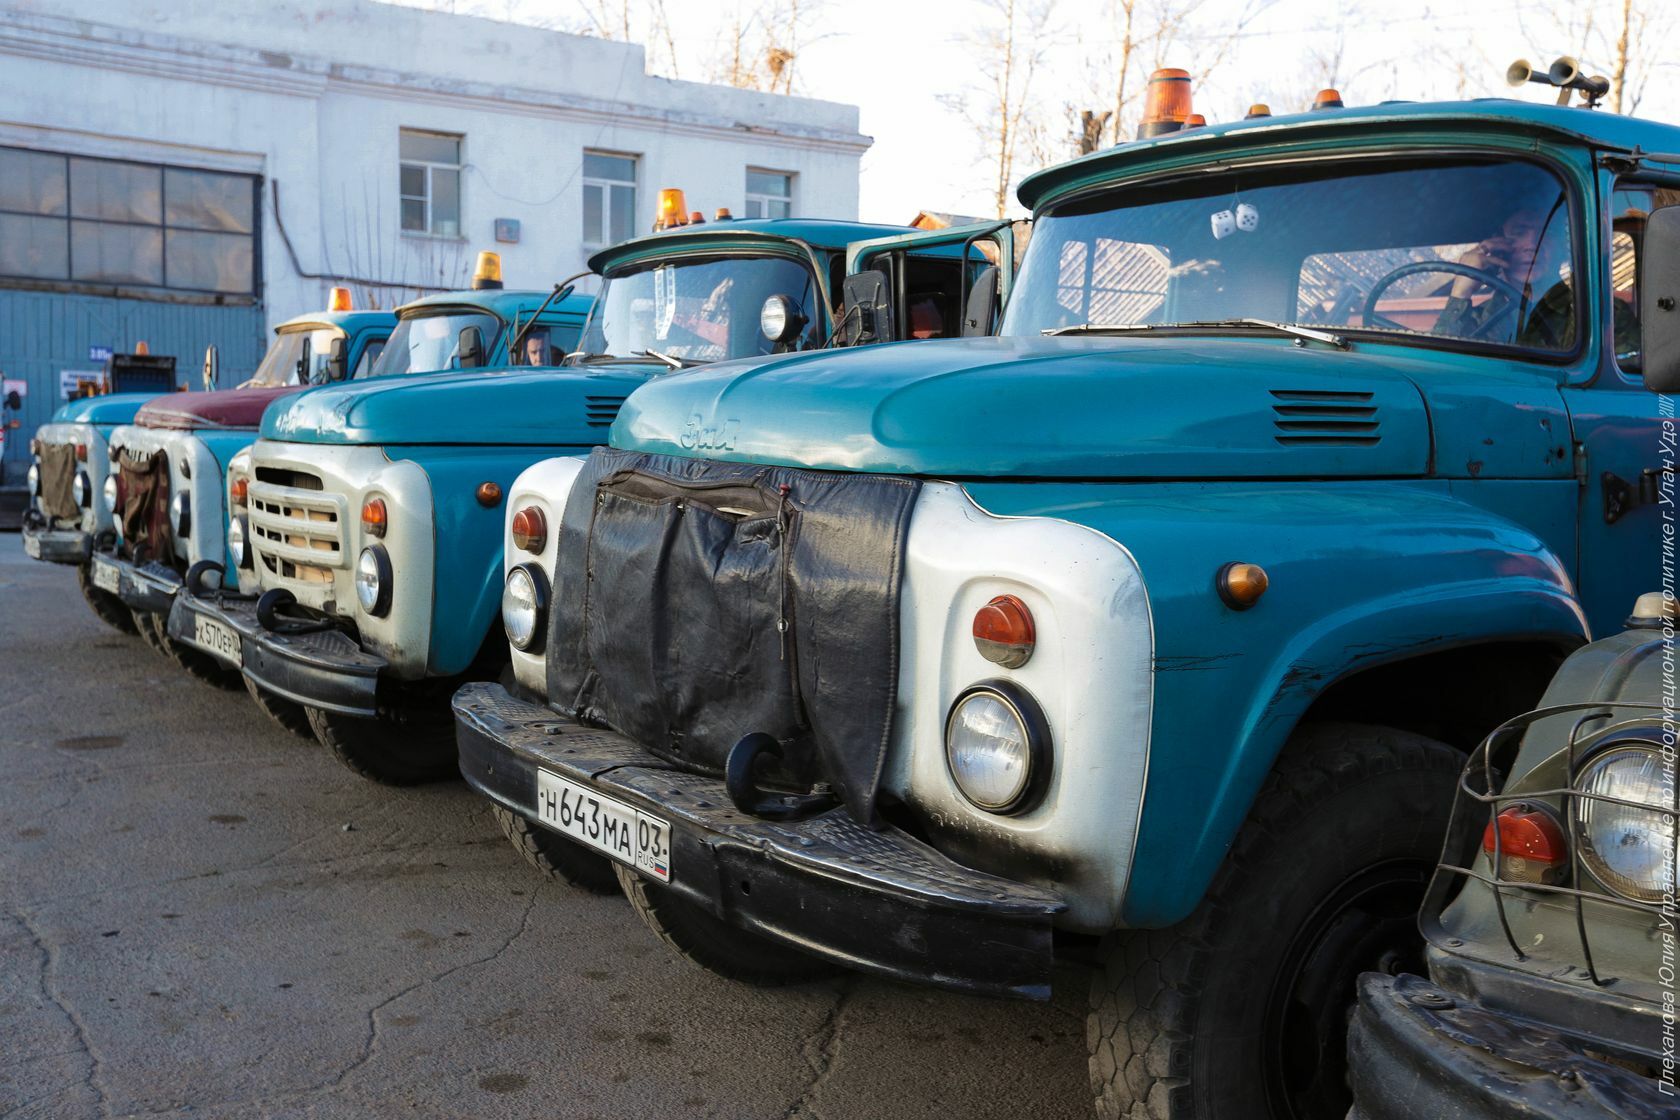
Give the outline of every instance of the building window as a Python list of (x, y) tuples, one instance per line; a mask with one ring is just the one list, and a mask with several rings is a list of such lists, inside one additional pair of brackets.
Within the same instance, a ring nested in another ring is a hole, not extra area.
[(583, 156), (584, 210), (583, 241), (586, 246), (596, 247), (615, 244), (634, 235), (635, 225), (637, 158), (632, 156), (586, 151)]
[(401, 227), (403, 231), (446, 237), (461, 237), (461, 155), (463, 136), (404, 129), (400, 133), (400, 167)]
[(748, 168), (746, 174), (746, 199), (744, 216), (748, 218), (786, 218), (791, 216), (793, 185), (794, 174)]
[(0, 147), (0, 277), (108, 285), (128, 285), (227, 295), (257, 294), (257, 179), (253, 176)]

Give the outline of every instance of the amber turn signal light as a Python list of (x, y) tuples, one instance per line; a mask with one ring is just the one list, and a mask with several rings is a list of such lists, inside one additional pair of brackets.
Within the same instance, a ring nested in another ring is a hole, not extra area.
[(361, 510), (361, 523), (364, 532), (376, 538), (383, 538), (387, 528), (387, 511), (385, 503), (379, 498), (372, 498), (365, 501)]
[(1233, 610), (1245, 610), (1255, 605), (1268, 588), (1269, 580), (1263, 568), (1256, 564), (1239, 562), (1231, 562), (1223, 566), (1216, 575), (1216, 588), (1222, 601)]
[(1568, 859), (1566, 843), (1561, 825), (1548, 812), (1520, 802), (1503, 810), (1485, 828), (1482, 844), (1483, 850), (1496, 862), (1495, 871), (1498, 878), (1519, 883), (1548, 883), (1556, 881)]
[(86, 462), (88, 458), (88, 445), (85, 443), (78, 443), (76, 446), (76, 457), (78, 461)]
[(1007, 668), (1018, 668), (1029, 660), (1033, 652), (1036, 639), (1034, 622), (1031, 613), (1023, 601), (1011, 594), (994, 598), (976, 613), (972, 626), (972, 633), (978, 652), (987, 660)]
[(233, 480), (230, 486), (230, 497), (233, 504), (242, 506), (247, 501), (249, 486), (249, 479), (241, 477)]
[(515, 547), (521, 550), (535, 554), (540, 553), (546, 545), (547, 533), (546, 519), (538, 507), (526, 507), (515, 513), (510, 524), (510, 534)]
[(478, 486), (476, 492), (476, 498), (479, 504), (486, 508), (492, 508), (500, 503), (502, 496), (502, 488), (496, 483), (492, 481), (485, 481)]

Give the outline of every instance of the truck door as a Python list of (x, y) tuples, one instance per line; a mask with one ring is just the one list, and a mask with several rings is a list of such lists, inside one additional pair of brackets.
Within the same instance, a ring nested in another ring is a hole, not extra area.
[[(953, 338), (968, 333), (993, 334), (1013, 276), (1015, 255), (1013, 223), (999, 222), (909, 233), (857, 243), (847, 248), (847, 273), (873, 269), (885, 272), (893, 298), (896, 339)], [(995, 291), (990, 320), (977, 331), (964, 332), (963, 320), (974, 286), (984, 282)]]
[(1592, 384), (1565, 389), (1581, 477), (1577, 585), (1595, 638), (1616, 631), (1626, 617), (1637, 593), (1661, 588), (1661, 511), (1655, 499), (1662, 477), (1655, 472), (1662, 457), (1658, 395), (1645, 388), (1641, 379), (1638, 292), (1642, 238), (1646, 218), (1655, 208), (1680, 204), (1680, 180), (1643, 176), (1620, 180), (1609, 191), (1609, 254), (1600, 254), (1608, 270), (1593, 321), (1608, 355)]

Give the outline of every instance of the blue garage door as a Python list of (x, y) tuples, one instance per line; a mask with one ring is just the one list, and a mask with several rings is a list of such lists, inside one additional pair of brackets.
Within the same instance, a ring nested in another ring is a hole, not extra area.
[(4, 458), (4, 482), (20, 483), (28, 465), (28, 440), (64, 400), (60, 387), (63, 371), (97, 371), (101, 363), (89, 359), (90, 348), (101, 347), (132, 353), (135, 342), (146, 341), (153, 355), (176, 355), (178, 382), (190, 388), (199, 388), (204, 350), (211, 344), (218, 346), (222, 386), (235, 385), (255, 370), (266, 348), (264, 313), (261, 305), (225, 306), (168, 303), (63, 293), (0, 288), (0, 373), (8, 380), (24, 380), (28, 387), (19, 428), (7, 431)]

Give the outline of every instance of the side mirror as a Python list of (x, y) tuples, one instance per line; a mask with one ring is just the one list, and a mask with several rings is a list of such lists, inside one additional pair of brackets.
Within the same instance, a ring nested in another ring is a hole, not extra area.
[(999, 269), (996, 265), (987, 265), (977, 272), (967, 294), (960, 333), (962, 337), (982, 337), (992, 334), (998, 305)]
[(202, 374), (204, 391), (213, 391), (218, 387), (219, 371), (219, 356), (217, 347), (213, 344), (207, 347), (205, 354)]
[(765, 338), (776, 345), (784, 344), (796, 339), (807, 323), (806, 317), (799, 311), (790, 297), (777, 293), (767, 298), (761, 309), (760, 329)]
[(5, 408), (12, 411), (20, 411), (22, 408), (22, 400), (19, 393), (15, 390), (10, 390), (6, 395), (4, 401)]
[(1654, 210), (1647, 219), (1639, 268), (1639, 314), (1641, 338), (1641, 365), (1644, 382), (1649, 389), (1661, 393), (1680, 392), (1680, 205)]
[(843, 283), (843, 300), (846, 310), (840, 325), (840, 342), (847, 346), (894, 340), (893, 306), (887, 274), (879, 270), (866, 270), (846, 277)]
[(329, 342), (329, 349), (324, 376), (326, 381), (333, 382), (345, 380), (349, 374), (348, 355), (348, 338), (336, 337)]
[(469, 326), (461, 329), (458, 336), (457, 355), (458, 368), (480, 368), (484, 363), (484, 345), (481, 330), (475, 326)]

